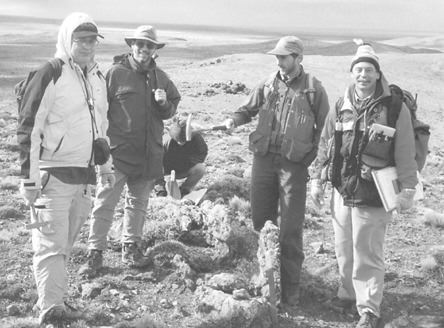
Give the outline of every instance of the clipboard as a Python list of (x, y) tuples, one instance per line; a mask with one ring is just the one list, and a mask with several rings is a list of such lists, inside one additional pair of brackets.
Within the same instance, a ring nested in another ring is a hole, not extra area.
[[(401, 192), (401, 188), (400, 183), (398, 179), (396, 168), (392, 166), (377, 170), (372, 170), (371, 173), (386, 212), (390, 212), (396, 209), (397, 205), (397, 195)], [(416, 192), (413, 200), (422, 200), (424, 197), (422, 179), (418, 171), (417, 173), (418, 179), (418, 183), (415, 188)]]

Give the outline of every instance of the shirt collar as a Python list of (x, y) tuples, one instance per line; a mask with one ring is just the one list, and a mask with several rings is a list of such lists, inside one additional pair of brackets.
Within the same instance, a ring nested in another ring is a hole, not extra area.
[(277, 75), (279, 79), (288, 85), (289, 85), (294, 81), (301, 78), (304, 72), (303, 67), (301, 64), (299, 74), (295, 75), (293, 75), (285, 76), (285, 77), (281, 75), (280, 71), (278, 71)]

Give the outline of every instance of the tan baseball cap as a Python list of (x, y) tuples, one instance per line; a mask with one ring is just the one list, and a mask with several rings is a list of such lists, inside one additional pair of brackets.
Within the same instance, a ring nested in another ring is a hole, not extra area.
[(303, 44), (301, 40), (295, 36), (285, 36), (280, 39), (276, 45), (275, 48), (270, 51), (267, 52), (267, 54), (276, 55), (280, 55), (284, 56), (292, 54), (302, 54), (304, 49), (304, 48)]

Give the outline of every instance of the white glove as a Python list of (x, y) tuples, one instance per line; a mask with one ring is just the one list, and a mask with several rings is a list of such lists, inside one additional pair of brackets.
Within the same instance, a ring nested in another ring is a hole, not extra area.
[(397, 208), (398, 212), (403, 212), (411, 208), (414, 204), (414, 198), (416, 190), (414, 189), (406, 189), (408, 188), (400, 190), (402, 191), (397, 195)]
[(166, 104), (167, 100), (167, 98), (165, 90), (161, 89), (156, 89), (155, 91), (154, 89), (154, 94), (155, 100), (158, 104), (162, 106)]
[(112, 168), (111, 161), (109, 161), (106, 163), (98, 167), (98, 184), (104, 188), (113, 188), (115, 184), (116, 180), (115, 174), (114, 173), (114, 169)]
[(235, 123), (233, 119), (231, 118), (224, 120), (224, 125), (226, 126), (227, 130), (233, 130), (235, 127)]
[(99, 175), (98, 182), (100, 185), (107, 189), (108, 188), (113, 188), (115, 184), (116, 180), (115, 174), (113, 173), (104, 173)]
[(312, 179), (311, 182), (310, 192), (310, 196), (314, 204), (317, 208), (319, 210), (321, 210), (324, 203), (324, 187), (320, 179)]
[(36, 199), (40, 197), (41, 193), (41, 187), (36, 185), (32, 186), (26, 186), (26, 182), (28, 181), (22, 180), (20, 184), (19, 192), (25, 201), (26, 206), (29, 206), (35, 203)]

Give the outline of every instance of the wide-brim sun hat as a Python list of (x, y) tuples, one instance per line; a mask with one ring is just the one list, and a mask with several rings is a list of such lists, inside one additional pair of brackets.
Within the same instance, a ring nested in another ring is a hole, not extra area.
[(163, 48), (166, 44), (162, 42), (159, 42), (157, 38), (157, 34), (155, 28), (149, 25), (142, 25), (137, 28), (134, 32), (132, 36), (129, 36), (125, 37), (125, 40), (128, 45), (131, 46), (133, 40), (143, 40), (148, 41), (156, 45), (157, 49)]

